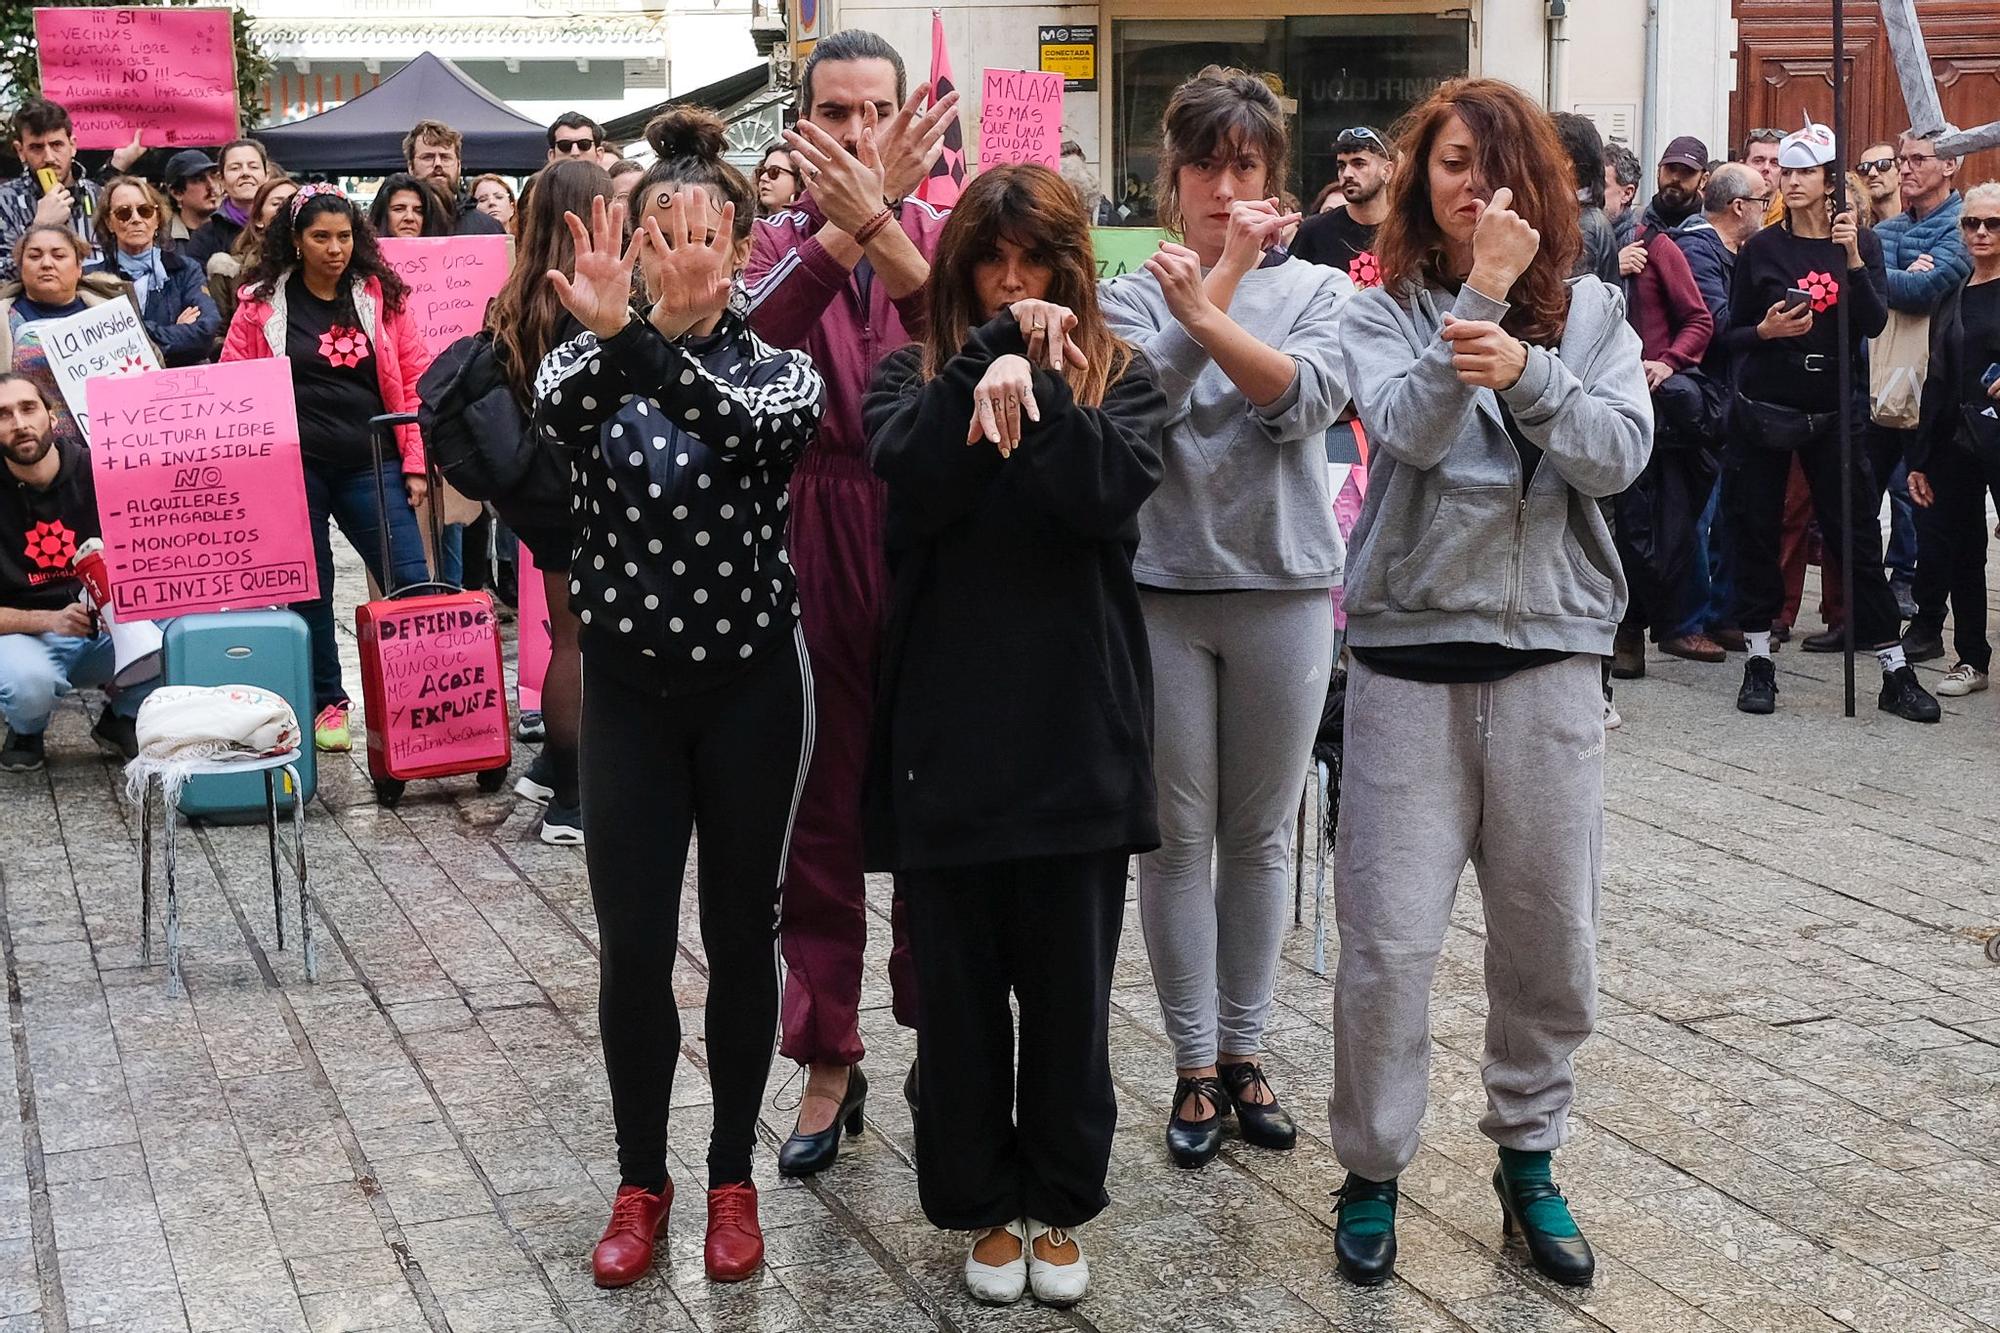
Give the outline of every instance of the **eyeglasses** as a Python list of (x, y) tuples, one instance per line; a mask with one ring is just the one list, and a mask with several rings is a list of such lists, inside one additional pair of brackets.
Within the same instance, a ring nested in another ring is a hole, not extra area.
[(1927, 162), (1940, 160), (1936, 154), (1899, 154), (1895, 160), (1899, 168), (1914, 169)]
[(600, 147), (600, 140), (590, 139), (556, 140), (553, 146), (558, 153), (569, 155), (579, 155), (595, 151)]
[(157, 208), (149, 202), (136, 205), (120, 205), (111, 210), (114, 220), (121, 223), (131, 221), (135, 216), (141, 220), (150, 221), (156, 217)]
[(800, 174), (794, 169), (773, 164), (766, 164), (759, 168), (757, 174), (759, 179), (774, 179), (780, 175), (789, 175), (795, 178)]
[(1761, 196), (1745, 196), (1742, 201), (1753, 205), (1757, 210), (1767, 209), (1773, 196), (1767, 193)]
[(1961, 216), (1959, 224), (1964, 233), (1985, 232), (2000, 236), (2000, 216), (1981, 217)]
[(1859, 161), (1855, 165), (1855, 171), (1863, 175), (1885, 174), (1895, 169), (1898, 160), (1893, 156)]

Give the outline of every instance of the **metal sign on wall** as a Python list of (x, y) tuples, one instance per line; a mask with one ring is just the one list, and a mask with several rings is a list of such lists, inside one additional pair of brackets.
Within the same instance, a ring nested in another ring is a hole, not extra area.
[(1058, 73), (1064, 76), (1065, 91), (1094, 91), (1097, 87), (1098, 28), (1094, 25), (1040, 25), (1038, 29), (1039, 67), (1042, 71)]

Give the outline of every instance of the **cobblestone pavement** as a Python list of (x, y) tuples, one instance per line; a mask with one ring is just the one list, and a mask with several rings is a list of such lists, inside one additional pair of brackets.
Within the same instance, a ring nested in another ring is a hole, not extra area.
[(676, 1095), (672, 1171), (682, 1190), (659, 1272), (620, 1294), (595, 1290), (586, 1261), (616, 1183), (610, 1113), (595, 1031), (596, 943), (581, 855), (531, 839), (531, 807), (458, 781), (416, 784), (396, 813), (375, 807), (359, 760), (327, 763), (308, 836), (320, 907), (321, 981), (303, 982), (297, 948), (276, 950), (261, 830), (205, 830), (181, 842), (188, 995), (169, 1000), (162, 968), (137, 966), (137, 821), (88, 743), (81, 703), (60, 713), (45, 775), (0, 775), (0, 918), (12, 1036), (1, 1047), (0, 1194), (0, 1333), (103, 1326), (123, 1330), (780, 1330), (803, 1329), (1401, 1330), (1868, 1331), (2000, 1328), (2000, 973), (1980, 949), (2000, 921), (1994, 874), (1997, 693), (1950, 703), (1943, 726), (1922, 729), (1877, 714), (1866, 667), (1858, 720), (1838, 716), (1838, 660), (1781, 652), (1782, 713), (1753, 721), (1731, 709), (1738, 670), (1653, 659), (1650, 679), (1619, 687), (1625, 728), (1611, 736), (1600, 1030), (1580, 1055), (1577, 1133), (1557, 1168), (1599, 1252), (1599, 1283), (1577, 1294), (1541, 1282), (1501, 1240), (1476, 1071), (1483, 1016), (1478, 898), (1468, 878), (1435, 987), (1436, 1048), (1425, 1146), (1406, 1177), (1398, 1280), (1374, 1293), (1350, 1290), (1331, 1272), (1329, 1194), (1338, 1181), (1321, 1110), (1331, 1075), (1331, 981), (1312, 972), (1312, 909), (1287, 943), (1269, 1065), (1306, 1132), (1289, 1155), (1231, 1145), (1202, 1173), (1174, 1171), (1159, 1141), (1173, 1078), (1133, 908), (1128, 908), (1111, 1035), (1122, 1109), (1108, 1213), (1085, 1232), (1096, 1283), (1076, 1312), (975, 1307), (956, 1282), (963, 1238), (932, 1231), (917, 1206), (908, 1111), (895, 1090), (914, 1043), (890, 1021), (883, 947), (887, 885), (876, 885), (864, 1022), (878, 1088), (866, 1131), (819, 1180), (780, 1183), (771, 1166), (797, 1090), (774, 1071), (757, 1167), (770, 1263), (759, 1281), (727, 1288), (705, 1282), (699, 1257), (708, 1102), (701, 1031), (704, 965), (691, 925), (672, 976), (689, 1032)]

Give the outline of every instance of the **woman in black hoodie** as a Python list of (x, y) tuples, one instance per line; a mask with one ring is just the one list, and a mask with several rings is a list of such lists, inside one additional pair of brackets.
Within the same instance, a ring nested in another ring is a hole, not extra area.
[[(1132, 570), (1139, 509), (1161, 479), (1156, 439), (1168, 410), (1148, 365), (1114, 336), (1099, 313), (1088, 223), (1074, 190), (1045, 167), (1018, 165), (981, 172), (955, 206), (932, 267), (926, 340), (886, 359), (863, 409), (874, 469), (888, 484), (887, 540), (894, 584), (865, 802), (871, 867), (895, 870), (908, 908), (922, 1003), (916, 1136), (920, 1197), (936, 1226), (977, 1231), (965, 1278), (975, 1298), (1006, 1303), (1030, 1285), (1044, 1303), (1069, 1305), (1083, 1296), (1089, 1272), (1072, 1230), (1101, 1211), (1115, 1114), (1107, 1035), (1110, 982), (1124, 910), (1129, 855), (1158, 845), (1151, 754), (1151, 668)], [(1018, 1117), (1010, 989), (1020, 1006)]]
[[(660, 158), (631, 191), (641, 228), (624, 244), (626, 204), (593, 200), (591, 228), (569, 215), (576, 246), (573, 277), (553, 269), (547, 277), (585, 332), (549, 353), (536, 380), (536, 427), (571, 449), (576, 541), (568, 591), (579, 622), (584, 677), (579, 774), (587, 867), (601, 937), (600, 1028), (612, 1096), (621, 1182), (592, 1266), (599, 1286), (626, 1286), (647, 1272), (673, 1195), (665, 1164), (667, 1119), (681, 1032), (672, 972), (689, 835), (699, 825), (700, 931), (709, 971), (704, 1023), (713, 1098), (705, 1269), (713, 1281), (750, 1277), (764, 1256), (750, 1165), (757, 1109), (769, 1070), (777, 1022), (776, 918), (790, 825), (812, 747), (812, 691), (785, 537), (787, 478), (819, 417), (823, 383), (803, 353), (773, 350), (749, 331), (734, 303), (734, 279), (749, 255), (754, 199), (742, 175), (722, 160), (723, 123), (710, 112), (679, 107), (655, 118), (646, 135)], [(651, 306), (646, 318), (631, 310), (631, 272), (637, 258)]]

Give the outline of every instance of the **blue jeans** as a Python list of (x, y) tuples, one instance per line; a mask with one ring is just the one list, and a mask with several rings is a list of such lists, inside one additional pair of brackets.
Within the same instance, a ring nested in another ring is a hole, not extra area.
[[(78, 687), (107, 686), (114, 673), (114, 648), (109, 634), (85, 638), (51, 634), (0, 634), (0, 713), (9, 728), (21, 735), (39, 735), (45, 730), (57, 700)], [(140, 704), (157, 684), (156, 680), (118, 691), (108, 699), (113, 710), (122, 716), (135, 717)]]
[(336, 522), (384, 592), (429, 578), (415, 512), (407, 504), (400, 461), (383, 462), (380, 475), (386, 491), (392, 569), (387, 576), (380, 568), (381, 523), (374, 468), (367, 466), (345, 471), (306, 458), (304, 474), (320, 591), (320, 598), (291, 607), (306, 621), (311, 635), (314, 712), (349, 698), (342, 682), (333, 603), (334, 571), (329, 519)]

